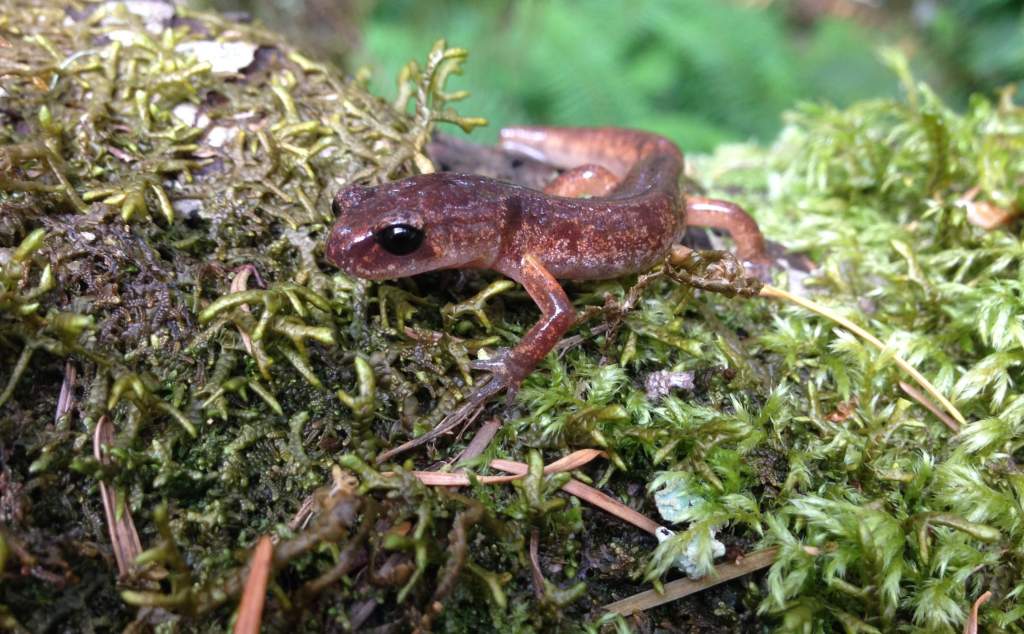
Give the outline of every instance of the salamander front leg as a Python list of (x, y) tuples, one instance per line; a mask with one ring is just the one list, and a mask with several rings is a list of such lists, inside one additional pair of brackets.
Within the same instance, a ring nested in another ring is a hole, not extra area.
[(492, 358), (472, 363), (473, 368), (491, 372), (491, 378), (478, 386), (462, 403), (431, 431), (379, 455), (377, 459), (378, 464), (398, 454), (430, 442), (461, 424), (473, 418), (488, 399), (504, 390), (512, 397), (522, 381), (558, 342), (575, 321), (575, 311), (561, 286), (537, 258), (529, 254), (522, 259), (518, 270), (502, 271), (522, 284), (543, 313), (542, 317), (527, 333), (514, 348), (500, 350)]
[(522, 260), (519, 271), (509, 271), (525, 288), (542, 312), (542, 317), (527, 333), (513, 349), (502, 349), (492, 358), (471, 363), (471, 367), (492, 372), (492, 380), (477, 391), (487, 391), (491, 383), (497, 383), (501, 389), (507, 389), (510, 396), (514, 395), (522, 381), (559, 341), (575, 320), (575, 312), (562, 287), (538, 259), (531, 255), (526, 255)]

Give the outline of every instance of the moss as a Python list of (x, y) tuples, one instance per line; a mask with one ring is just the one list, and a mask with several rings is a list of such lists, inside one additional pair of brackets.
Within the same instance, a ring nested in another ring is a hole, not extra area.
[[(695, 545), (700, 566), (713, 564), (708, 527), (736, 550), (777, 544), (781, 558), (767, 575), (729, 584), (638, 617), (640, 624), (672, 623), (699, 631), (745, 627), (865, 631), (956, 631), (982, 590), (996, 593), (982, 613), (985, 625), (1016, 632), (1021, 565), (1020, 473), (1022, 324), (1019, 226), (984, 232), (965, 221), (970, 203), (1011, 211), (1022, 208), (1022, 113), (1009, 99), (974, 99), (966, 113), (952, 112), (890, 56), (907, 96), (837, 108), (822, 103), (797, 106), (774, 147), (730, 146), (694, 162), (697, 181), (752, 208), (772, 239), (809, 253), (820, 265), (801, 288), (872, 331), (953, 397), (970, 422), (956, 435), (901, 391), (896, 366), (853, 337), (794, 308), (705, 292), (679, 282), (717, 289), (698, 269), (574, 286), (569, 290), (586, 319), (526, 382), (516, 402), (488, 406), (505, 423), (487, 452), (530, 462), (533, 475), (512, 486), (473, 486), (459, 492), (427, 489), (407, 471), (456, 455), (466, 439), (437, 443), (384, 476), (371, 465), (377, 453), (433, 426), (468, 392), (468, 358), (481, 348), (514, 342), (537, 317), (526, 294), (487, 275), (435, 274), (375, 285), (347, 278), (324, 263), (321, 248), (333, 193), (347, 182), (381, 182), (432, 168), (421, 150), (438, 122), (478, 125), (451, 110), (444, 80), (459, 70), (466, 52), (440, 45), (400, 72), (401, 95), (393, 105), (257, 27), (184, 11), (155, 26), (113, 4), (84, 4), (67, 10), (21, 0), (0, 13), (0, 60), (8, 105), (0, 115), (0, 351), (9, 362), (0, 367), (0, 623), (33, 631), (89, 621), (94, 628), (176, 624), (186, 630), (227, 629), (242, 582), (247, 550), (261, 533), (275, 535), (274, 580), (263, 621), (273, 630), (301, 621), (308, 630), (411, 623), (453, 631), (627, 628), (627, 621), (603, 616), (599, 607), (662, 578), (677, 555)], [(582, 446), (604, 448), (610, 460), (576, 474), (656, 518), (651, 491), (673, 486), (704, 502), (686, 511), (692, 525), (661, 545), (559, 492), (565, 476), (544, 476), (539, 466)], [(144, 550), (120, 588), (98, 488), (111, 485), (120, 506), (114, 520), (132, 516)], [(649, 374), (686, 372), (693, 384), (657, 398), (644, 389)], [(89, 450), (98, 419), (105, 415), (116, 427), (113, 445), (98, 457)], [(537, 533), (544, 584), (535, 587), (527, 550)], [(242, 56), (237, 67), (218, 71), (202, 50)]]
[[(789, 125), (773, 148), (733, 148), (720, 151), (710, 166), (724, 177), (716, 183), (754, 208), (770, 235), (786, 244), (805, 245), (821, 264), (818, 273), (808, 281), (816, 296), (873, 331), (892, 349), (924, 371), (970, 420), (956, 435), (908, 398), (893, 367), (856, 340), (794, 310), (779, 309), (770, 328), (761, 330), (756, 347), (776, 371), (775, 385), (786, 394), (787, 419), (773, 420), (768, 439), (789, 458), (789, 475), (766, 520), (767, 543), (783, 546), (783, 554), (770, 574), (762, 612), (779, 615), (786, 629), (800, 629), (807, 623), (865, 631), (959, 631), (972, 601), (987, 589), (1002, 599), (982, 610), (983, 621), (1000, 631), (1017, 631), (1020, 556), (1015, 463), (1019, 453), (1016, 385), (1020, 370), (1014, 360), (1023, 341), (1012, 334), (1020, 329), (1020, 223), (989, 232), (967, 223), (971, 201), (993, 205), (1012, 215), (1020, 210), (1024, 113), (1007, 92), (995, 102), (976, 96), (965, 113), (954, 113), (907, 73), (900, 57), (888, 56), (905, 90), (906, 99), (863, 102), (841, 110), (825, 104), (804, 104), (789, 116)], [(812, 558), (794, 546), (818, 546), (822, 554)], [(745, 163), (755, 169), (727, 170), (727, 165)]]

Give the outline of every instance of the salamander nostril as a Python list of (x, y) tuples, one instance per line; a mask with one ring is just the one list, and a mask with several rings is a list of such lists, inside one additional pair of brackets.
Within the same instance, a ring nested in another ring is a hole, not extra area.
[(407, 255), (413, 253), (422, 245), (424, 238), (424, 232), (418, 228), (405, 224), (395, 224), (379, 230), (374, 234), (375, 241), (386, 251), (394, 255)]

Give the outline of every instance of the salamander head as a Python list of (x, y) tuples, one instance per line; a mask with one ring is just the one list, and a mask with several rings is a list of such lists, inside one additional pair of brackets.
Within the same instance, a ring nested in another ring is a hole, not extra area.
[(429, 174), (372, 187), (352, 186), (338, 192), (332, 204), (336, 220), (327, 240), (324, 253), (330, 262), (351, 275), (374, 280), (399, 278), (440, 269), (470, 267), (486, 267), (495, 257), (499, 243), (498, 234), (501, 223), (496, 221), (497, 211), (486, 192), (479, 189), (488, 179), (450, 174)]

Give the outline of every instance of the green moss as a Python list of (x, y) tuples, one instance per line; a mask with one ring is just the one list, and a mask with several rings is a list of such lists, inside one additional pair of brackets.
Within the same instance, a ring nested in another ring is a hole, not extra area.
[[(247, 550), (261, 533), (275, 535), (274, 582), (263, 620), (270, 630), (301, 620), (310, 630), (349, 626), (367, 600), (378, 602), (368, 623), (409, 622), (456, 631), (626, 628), (626, 622), (602, 615), (599, 607), (662, 579), (674, 558), (695, 543), (699, 565), (713, 565), (706, 528), (737, 549), (777, 544), (781, 556), (769, 573), (656, 609), (651, 618), (704, 629), (764, 626), (821, 631), (957, 631), (981, 591), (996, 593), (982, 613), (985, 626), (1017, 632), (1023, 539), (1019, 458), (1024, 402), (1017, 393), (1024, 353), (1020, 226), (986, 232), (966, 223), (964, 196), (1008, 210), (1022, 208), (1024, 116), (1007, 95), (995, 103), (977, 96), (965, 114), (952, 112), (890, 56), (907, 98), (797, 107), (774, 147), (733, 146), (694, 161), (697, 181), (753, 209), (772, 239), (810, 254), (820, 265), (803, 288), (886, 341), (885, 355), (795, 307), (698, 291), (738, 289), (704, 276), (714, 257), (637, 279), (572, 285), (570, 292), (586, 319), (526, 382), (516, 402), (488, 407), (505, 422), (486, 454), (529, 462), (531, 475), (516, 484), (438, 491), (423, 486), (408, 471), (454, 457), (466, 439), (440, 442), (384, 476), (371, 465), (377, 453), (435, 425), (469, 391), (469, 357), (482, 348), (514, 343), (537, 317), (527, 295), (487, 275), (470, 274), (456, 294), (441, 273), (375, 285), (347, 278), (323, 262), (321, 248), (333, 193), (345, 183), (399, 178), (429, 167), (421, 149), (438, 121), (477, 125), (450, 110), (444, 80), (459, 70), (466, 52), (437, 45), (422, 64), (402, 69), (398, 102), (388, 105), (330, 67), (308, 60), (269, 32), (186, 12), (174, 27), (153, 30), (114, 5), (84, 5), (75, 22), (43, 3), (20, 2), (0, 15), (0, 61), (9, 105), (0, 116), (0, 352), (11, 361), (0, 366), (0, 514), (0, 623), (33, 631), (88, 620), (98, 629), (149, 619), (190, 630), (227, 628), (242, 584)], [(544, 475), (539, 467), (580, 447), (603, 447), (609, 458), (575, 474), (656, 518), (651, 492), (673, 486), (704, 502), (685, 511), (693, 524), (663, 545), (558, 491), (567, 476)], [(139, 528), (144, 572), (118, 589), (98, 485), (109, 482)], [(890, 353), (906, 357), (954, 400), (970, 421), (957, 435), (903, 394)], [(207, 41), (260, 44), (252, 66), (222, 75), (187, 51)], [(656, 399), (643, 388), (649, 373), (692, 372), (694, 387)], [(98, 418), (109, 416), (117, 432), (103, 462), (89, 451)], [(535, 586), (527, 549), (536, 531), (544, 582)], [(62, 382), (74, 397), (71, 409), (54, 418)], [(182, 102), (196, 106), (209, 121), (180, 120)]]
[[(770, 576), (762, 611), (785, 616), (785, 628), (799, 630), (806, 622), (892, 631), (959, 631), (972, 600), (988, 589), (998, 598), (983, 609), (983, 623), (1015, 632), (1018, 610), (1019, 527), (1014, 519), (1019, 501), (1013, 463), (1019, 451), (1017, 424), (1020, 339), (1020, 249), (1019, 224), (988, 232), (967, 224), (965, 196), (1009, 210), (1020, 210), (1024, 139), (1019, 133), (1024, 113), (1006, 94), (996, 103), (975, 96), (966, 114), (953, 113), (923, 85), (914, 84), (899, 58), (889, 57), (905, 83), (906, 99), (863, 102), (842, 110), (823, 104), (805, 104), (790, 115), (789, 125), (772, 149), (738, 148), (722, 151), (708, 166), (724, 176), (718, 183), (756, 210), (769, 235), (786, 244), (806, 246), (821, 265), (810, 281), (817, 297), (872, 330), (892, 349), (924, 371), (972, 421), (956, 436), (901, 393), (895, 368), (856, 340), (794, 309), (780, 308), (771, 328), (761, 333), (758, 347), (771, 361), (793, 418), (775, 423), (769, 437), (788, 456), (791, 472), (778, 505), (767, 517), (768, 542), (784, 548)], [(818, 546), (822, 554), (811, 558), (797, 544)], [(745, 162), (758, 168), (731, 172), (726, 166)]]

